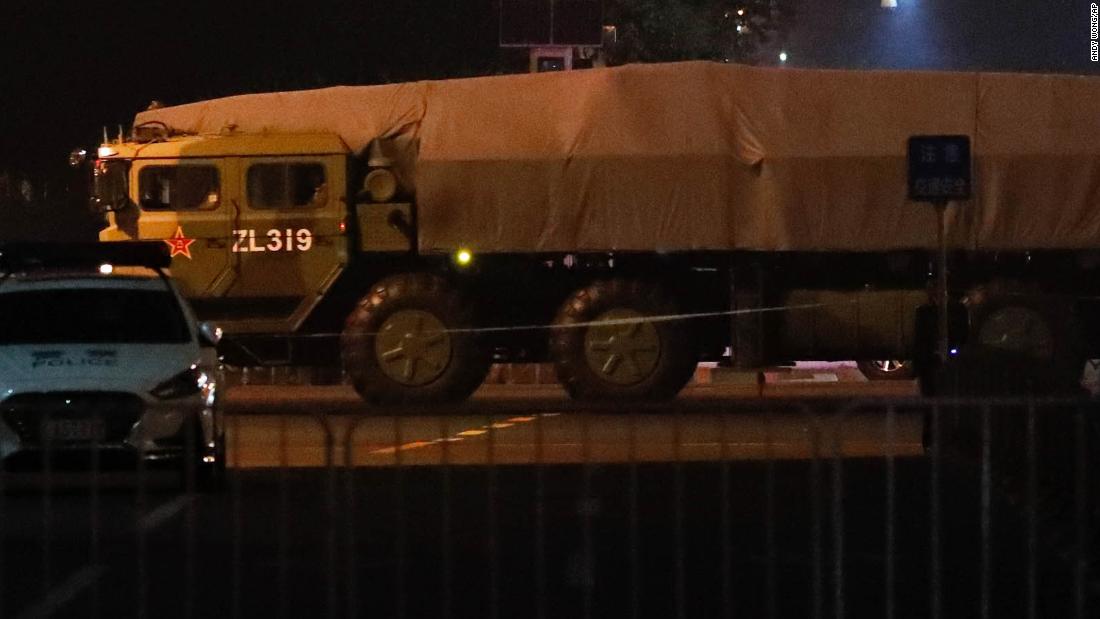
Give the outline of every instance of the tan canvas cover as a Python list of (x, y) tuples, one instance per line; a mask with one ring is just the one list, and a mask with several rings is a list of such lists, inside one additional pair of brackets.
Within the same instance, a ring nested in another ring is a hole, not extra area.
[(449, 251), (462, 245), (483, 252), (605, 250), (880, 250), (934, 246), (936, 225), (932, 207), (906, 200), (906, 140), (913, 134), (970, 134), (976, 158), (974, 200), (951, 209), (948, 237), (955, 246), (980, 249), (1100, 247), (1100, 78), (966, 73), (792, 70), (690, 62), (556, 73), (506, 76), (239, 96), (141, 113), (136, 121), (160, 120), (186, 132), (213, 133), (231, 123), (244, 131), (327, 131), (337, 133), (357, 152), (377, 138), (395, 138), (414, 162), (421, 251)]

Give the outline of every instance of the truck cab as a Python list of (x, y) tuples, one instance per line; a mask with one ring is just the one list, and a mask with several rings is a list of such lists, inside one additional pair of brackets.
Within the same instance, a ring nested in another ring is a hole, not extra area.
[(339, 137), (329, 134), (242, 134), (231, 131), (216, 135), (161, 135), (105, 144), (99, 148), (94, 170), (94, 204), (107, 213), (107, 226), (100, 233), (101, 241), (161, 240), (170, 248), (172, 273), (199, 313), (234, 333), (284, 333), (296, 331), (347, 264), (348, 148)]

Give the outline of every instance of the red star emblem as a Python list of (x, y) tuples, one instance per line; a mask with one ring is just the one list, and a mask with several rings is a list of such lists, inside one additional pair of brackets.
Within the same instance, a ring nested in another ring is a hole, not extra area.
[(177, 226), (177, 229), (173, 237), (169, 239), (164, 239), (164, 242), (168, 244), (171, 249), (170, 257), (174, 257), (177, 255), (182, 255), (189, 259), (192, 258), (189, 247), (195, 241), (185, 237), (181, 226)]

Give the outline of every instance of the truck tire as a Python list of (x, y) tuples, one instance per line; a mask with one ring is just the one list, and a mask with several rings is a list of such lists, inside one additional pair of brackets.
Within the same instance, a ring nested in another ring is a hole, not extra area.
[(606, 325), (571, 326), (606, 320), (628, 320), (650, 316), (673, 315), (676, 308), (656, 286), (637, 280), (612, 279), (597, 281), (573, 293), (559, 309), (551, 335), (550, 346), (559, 382), (573, 398), (583, 400), (660, 400), (674, 397), (693, 375), (698, 359), (691, 325), (685, 321), (673, 320)]
[(1080, 382), (1085, 360), (1080, 345), (1080, 332), (1071, 300), (1055, 295), (1044, 294), (1015, 283), (996, 282), (973, 290), (968, 296), (969, 328), (966, 342), (957, 356), (953, 357), (943, 369), (938, 381), (947, 387), (950, 393), (969, 395), (1033, 395), (1074, 394), (1081, 391)]
[(913, 362), (908, 360), (875, 360), (873, 361), (857, 361), (857, 365), (862, 374), (869, 380), (875, 381), (882, 380), (908, 380), (914, 378)]
[(488, 372), (491, 359), (479, 333), (470, 330), (474, 323), (472, 306), (440, 276), (426, 273), (409, 273), (386, 278), (374, 286), (348, 317), (341, 338), (341, 350), (346, 370), (356, 391), (368, 402), (380, 404), (434, 403), (464, 400), (481, 384)]

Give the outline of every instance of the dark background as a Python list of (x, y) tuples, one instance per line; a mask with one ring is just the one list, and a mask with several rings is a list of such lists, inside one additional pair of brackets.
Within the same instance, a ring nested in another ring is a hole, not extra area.
[[(239, 2), (227, 0), (62, 3), (39, 0), (4, 0), (0, 12), (0, 238), (64, 234), (67, 224), (56, 224), (79, 208), (66, 189), (65, 160), (70, 148), (98, 144), (105, 126), (112, 137), (154, 98), (170, 104), (249, 92), (317, 87), (338, 84), (364, 84), (524, 71), (527, 63), (524, 50), (499, 48), (498, 0), (342, 0)], [(879, 0), (800, 0), (785, 46), (793, 67), (910, 68), (1096, 73), (1098, 67), (1088, 60), (1088, 2), (1084, 0), (899, 0), (898, 10), (881, 9)], [(605, 15), (613, 19), (623, 4), (652, 4), (657, 0), (605, 0)], [(692, 6), (715, 0), (661, 0)], [(20, 193), (21, 185), (30, 187), (30, 200)]]

